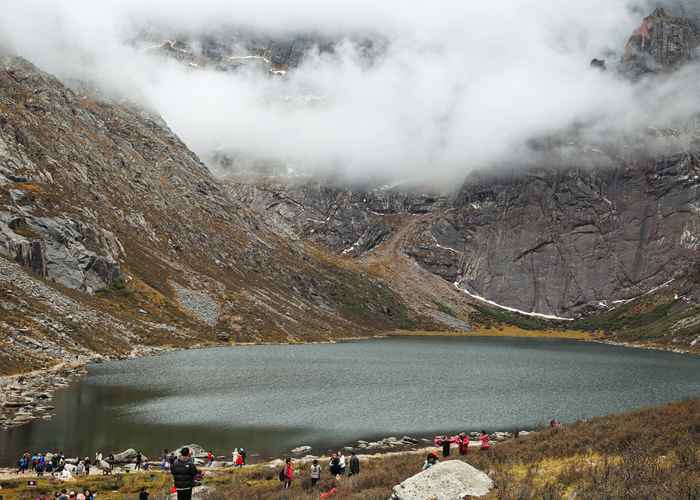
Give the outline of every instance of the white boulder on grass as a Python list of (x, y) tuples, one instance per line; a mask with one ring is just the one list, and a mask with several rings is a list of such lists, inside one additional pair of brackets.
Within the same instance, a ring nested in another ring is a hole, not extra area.
[(493, 487), (493, 481), (483, 472), (459, 460), (441, 462), (426, 470), (407, 479), (393, 488), (392, 500), (461, 500), (468, 496), (480, 497), (486, 495)]

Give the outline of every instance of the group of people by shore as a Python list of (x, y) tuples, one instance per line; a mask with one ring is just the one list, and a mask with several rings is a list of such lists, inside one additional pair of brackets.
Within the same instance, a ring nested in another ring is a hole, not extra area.
[[(443, 457), (449, 457), (450, 455), (452, 444), (457, 445), (458, 449), (460, 455), (465, 455), (469, 453), (470, 440), (470, 436), (463, 432), (453, 436), (436, 436), (434, 439), (435, 446), (442, 449)], [(483, 451), (490, 449), (490, 436), (486, 431), (482, 430), (479, 435), (478, 439), (480, 443), (478, 448)]]
[[(331, 454), (328, 466), (330, 477), (336, 480), (340, 480), (347, 475), (349, 477), (358, 475), (360, 472), (360, 460), (356, 453), (352, 452), (348, 460), (342, 450)], [(290, 488), (296, 476), (293, 460), (290, 458), (285, 458), (283, 468), (279, 471), (278, 478), (283, 484), (284, 489)], [(322, 468), (318, 459), (313, 459), (309, 471), (310, 484), (312, 488), (316, 487), (322, 476)]]
[(90, 474), (90, 468), (95, 464), (87, 457), (71, 460), (75, 463), (68, 463), (65, 456), (60, 450), (55, 452), (37, 453), (32, 454), (26, 451), (19, 459), (17, 473), (20, 474), (25, 474), (32, 470), (39, 477), (43, 477), (45, 474), (50, 475), (58, 479), (68, 479), (73, 476), (84, 476)]
[[(48, 473), (60, 480), (66, 480), (90, 474), (91, 467), (97, 466), (104, 474), (110, 474), (115, 464), (115, 456), (111, 454), (104, 458), (100, 452), (96, 453), (94, 461), (87, 457), (79, 459), (67, 459), (61, 451), (31, 454), (27, 451), (18, 460), (18, 474), (24, 474), (31, 470), (40, 477)], [(184, 447), (178, 450), (171, 451), (164, 449), (160, 459), (160, 469), (172, 473), (174, 485), (171, 492), (176, 493), (178, 500), (190, 500), (194, 489), (203, 477), (203, 473), (197, 467), (197, 463), (209, 467), (213, 467), (217, 459), (211, 451), (206, 452), (206, 459), (198, 451), (196, 463), (193, 450)], [(354, 451), (348, 459), (342, 451), (331, 453), (328, 464), (328, 471), (330, 479), (339, 480), (346, 476), (354, 476), (360, 474), (360, 459)], [(459, 455), (468, 455), (470, 445), (470, 435), (463, 432), (456, 435), (436, 436), (433, 441), (435, 446), (441, 450), (444, 458), (450, 457), (452, 447), (456, 445)], [(282, 467), (277, 474), (284, 490), (291, 488), (295, 480), (302, 479), (305, 474), (296, 469), (292, 458), (285, 458)], [(63, 500), (94, 500), (94, 495), (88, 490), (77, 492), (63, 490), (51, 498)], [(310, 487), (315, 489), (321, 479), (323, 470), (318, 459), (313, 459), (307, 471)], [(244, 448), (235, 448), (231, 455), (233, 467), (239, 468), (247, 465), (248, 453)], [(140, 451), (133, 455), (133, 449), (130, 461), (134, 470), (145, 470), (149, 468), (149, 463)], [(482, 451), (489, 450), (491, 437), (485, 430), (478, 434), (478, 448)], [(440, 462), (437, 453), (430, 452), (424, 462), (423, 471)], [(139, 493), (139, 500), (148, 500), (149, 493), (143, 488)], [(550, 427), (560, 427), (559, 422), (553, 419), (550, 423)]]

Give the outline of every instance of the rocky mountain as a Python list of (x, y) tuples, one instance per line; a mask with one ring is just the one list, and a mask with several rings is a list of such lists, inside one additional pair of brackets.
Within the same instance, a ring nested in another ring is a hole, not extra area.
[(74, 91), (20, 58), (4, 57), (0, 60), (0, 345), (0, 367), (4, 371), (35, 366), (49, 359), (92, 356), (96, 354), (124, 355), (144, 346), (190, 345), (228, 339), (246, 341), (320, 339), (406, 326), (412, 321), (403, 302), (383, 284), (301, 241), (292, 241), (268, 228), (246, 204), (232, 197), (160, 119), (125, 103), (110, 103)]
[[(283, 175), (286, 171), (261, 161), (267, 175), (234, 175), (219, 180), (159, 118), (130, 103), (108, 101), (88, 89), (70, 88), (22, 59), (3, 55), (0, 59), (0, 372), (25, 371), (52, 361), (128, 355), (145, 350), (226, 342), (304, 341), (363, 335), (404, 328), (470, 330), (481, 325), (510, 323), (530, 328), (569, 327), (614, 331), (620, 328), (686, 345), (697, 343), (700, 332), (700, 253), (700, 137), (697, 126), (683, 132), (682, 148), (650, 154), (649, 148), (623, 145), (616, 149), (576, 143), (568, 160), (472, 174), (450, 191), (413, 184), (351, 183), (342, 179)], [(240, 47), (241, 38), (225, 39), (218, 35), (205, 40), (160, 40), (152, 48), (191, 66), (213, 66), (228, 72), (252, 63), (271, 73), (292, 69), (316, 41), (302, 37), (284, 41), (263, 40)], [(632, 35), (623, 64), (635, 76), (670, 71), (697, 56), (698, 33), (694, 19), (673, 17), (659, 9)], [(674, 130), (650, 130), (655, 139), (681, 134)], [(651, 141), (648, 136), (636, 139), (641, 145)], [(369, 43), (367, 51), (382, 49)]]

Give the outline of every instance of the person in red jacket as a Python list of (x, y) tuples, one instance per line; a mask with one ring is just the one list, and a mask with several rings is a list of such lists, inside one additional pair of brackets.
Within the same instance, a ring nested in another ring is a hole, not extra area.
[(469, 441), (469, 437), (464, 433), (463, 433), (457, 438), (459, 438), (458, 442), (460, 455), (465, 455), (468, 453)]
[(236, 460), (234, 466), (237, 467), (243, 467), (244, 463), (244, 459), (242, 454), (239, 453), (236, 458)]
[(486, 431), (482, 430), (481, 433), (480, 439), (481, 443), (481, 450), (488, 450), (490, 447), (490, 438)]
[(291, 458), (286, 458), (285, 462), (284, 471), (284, 489), (290, 489), (291, 485), (294, 478), (294, 471)]

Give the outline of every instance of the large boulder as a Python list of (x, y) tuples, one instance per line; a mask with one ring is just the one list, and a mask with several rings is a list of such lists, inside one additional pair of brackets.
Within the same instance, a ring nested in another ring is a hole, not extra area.
[(114, 463), (130, 463), (136, 460), (137, 451), (130, 448), (114, 455)]
[(409, 478), (393, 488), (392, 500), (461, 500), (468, 496), (480, 497), (486, 495), (493, 487), (493, 481), (484, 473), (468, 464), (458, 460), (453, 460), (439, 463), (424, 471)]
[(197, 458), (202, 458), (207, 457), (207, 452), (201, 445), (195, 444), (189, 444), (187, 445), (183, 445), (177, 448), (175, 448), (174, 452), (177, 456), (181, 454), (181, 450), (185, 447), (189, 449), (190, 456)]
[[(208, 495), (213, 492), (210, 487), (204, 486), (200, 486), (193, 488), (192, 495), (192, 500), (200, 500), (208, 497)], [(169, 495), (172, 500), (177, 500), (177, 493)]]

